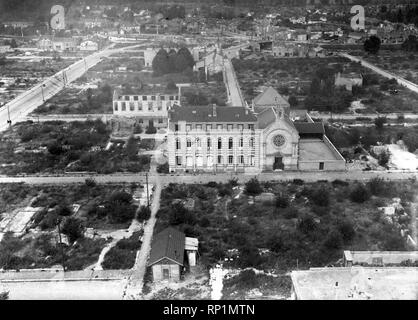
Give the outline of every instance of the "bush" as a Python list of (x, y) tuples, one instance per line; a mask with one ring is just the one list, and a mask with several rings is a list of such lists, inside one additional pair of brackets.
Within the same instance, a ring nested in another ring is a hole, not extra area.
[(310, 195), (310, 199), (315, 205), (320, 206), (326, 207), (329, 205), (330, 201), (329, 191), (326, 187), (322, 186), (316, 190)]
[(195, 219), (193, 214), (186, 209), (181, 203), (175, 203), (170, 207), (169, 220), (170, 225), (188, 224), (192, 225), (196, 223)]
[(383, 129), (384, 125), (387, 121), (386, 117), (379, 117), (375, 119), (374, 123), (377, 129), (379, 130)]
[(157, 133), (157, 129), (153, 126), (148, 126), (146, 130), (146, 134), (153, 134)]
[(342, 237), (342, 239), (345, 245), (350, 244), (351, 242), (354, 238), (356, 233), (355, 232), (354, 226), (352, 222), (348, 220), (345, 219), (343, 220), (338, 221), (337, 226), (337, 228), (340, 233)]
[(354, 202), (358, 203), (362, 203), (366, 201), (370, 198), (370, 193), (368, 189), (362, 184), (357, 184), (351, 192), (350, 195), (350, 199)]
[(259, 182), (256, 178), (252, 178), (252, 179), (248, 181), (245, 185), (245, 192), (247, 195), (251, 195), (254, 196), (259, 194), (263, 192), (263, 189)]
[(157, 166), (157, 172), (160, 173), (165, 174), (169, 173), (169, 164), (167, 163), (163, 163), (165, 164), (161, 164)]
[(277, 208), (287, 208), (289, 206), (290, 202), (289, 196), (287, 194), (281, 193), (280, 194), (276, 196), (276, 200), (275, 204)]

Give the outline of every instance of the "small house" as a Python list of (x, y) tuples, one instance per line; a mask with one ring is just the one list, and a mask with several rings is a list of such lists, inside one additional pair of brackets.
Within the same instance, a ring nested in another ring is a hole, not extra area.
[(170, 227), (165, 229), (156, 235), (153, 240), (152, 243), (148, 266), (152, 268), (153, 281), (169, 280), (176, 281), (180, 281), (180, 275), (184, 265), (185, 237), (184, 233)]

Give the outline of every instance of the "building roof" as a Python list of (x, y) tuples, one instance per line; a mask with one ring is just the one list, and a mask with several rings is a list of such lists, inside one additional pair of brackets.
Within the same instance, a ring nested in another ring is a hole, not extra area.
[(116, 89), (114, 94), (117, 96), (123, 95), (122, 96), (131, 96), (152, 95), (178, 95), (178, 90), (174, 89), (168, 89), (165, 87), (161, 86), (157, 86), (155, 87), (148, 87), (137, 90), (138, 89), (133, 88), (133, 92), (135, 93), (127, 93), (125, 92), (121, 89)]
[(200, 106), (184, 107), (174, 106), (170, 111), (169, 115), (172, 122), (184, 121), (189, 122), (256, 122), (257, 118), (253, 112), (247, 108), (243, 107), (215, 106)]
[(346, 250), (344, 253), (344, 257), (347, 262), (352, 262), (355, 266), (355, 264), (364, 265), (371, 265), (376, 264), (376, 259), (379, 259), (383, 265), (398, 265), (409, 260), (412, 262), (418, 261), (418, 251), (353, 251)]
[(255, 106), (272, 105), (278, 105), (278, 104), (282, 105), (284, 104), (289, 105), (288, 101), (281, 96), (274, 88), (270, 86), (265, 90), (257, 96), (255, 97), (253, 101)]
[(398, 299), (405, 300), (418, 300), (418, 268), (393, 268), (389, 267), (381, 268), (354, 267), (348, 268), (335, 268), (312, 268), (309, 270), (291, 272), (292, 283), (297, 299), (304, 300), (394, 300)]
[(294, 125), (300, 134), (324, 134), (325, 132), (324, 126), (322, 122), (316, 122), (312, 123), (308, 122), (295, 122)]
[(180, 265), (183, 265), (184, 258), (185, 242), (185, 234), (171, 227), (168, 227), (159, 233), (153, 238), (148, 266), (155, 264), (165, 258), (170, 260)]

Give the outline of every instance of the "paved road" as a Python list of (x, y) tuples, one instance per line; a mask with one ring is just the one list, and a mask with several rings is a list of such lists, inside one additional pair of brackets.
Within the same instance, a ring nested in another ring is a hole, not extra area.
[(384, 70), (368, 62), (361, 58), (350, 55), (346, 53), (339, 53), (341, 56), (349, 59), (356, 62), (360, 62), (363, 66), (368, 68), (385, 77), (390, 79), (395, 78), (400, 85), (402, 85), (415, 92), (418, 93), (418, 85), (399, 76)]
[[(150, 174), (149, 178), (149, 182), (155, 185), (159, 181), (163, 186), (172, 183), (186, 183), (190, 184), (195, 183), (206, 183), (210, 181), (225, 182), (232, 178), (237, 178), (241, 182), (245, 182), (253, 177), (257, 177), (261, 181), (289, 181), (295, 179), (301, 179), (307, 182), (314, 182), (320, 180), (325, 180), (332, 181), (336, 179), (345, 180), (368, 180), (377, 177), (392, 180), (404, 180), (414, 178), (418, 178), (418, 171), (411, 172), (405, 171), (341, 171), (331, 172), (327, 171), (309, 172), (294, 172), (286, 171), (284, 172), (252, 174), (236, 174), (232, 173), (218, 174), (209, 174), (161, 175), (157, 178), (157, 174)], [(99, 183), (129, 183), (134, 182), (144, 184), (146, 180), (144, 174), (113, 174), (109, 175), (71, 175), (49, 176), (38, 176), (14, 177), (0, 176), (0, 183), (24, 183), (37, 185), (42, 184), (63, 184), (84, 183), (86, 178), (92, 177)]]
[(228, 101), (231, 106), (238, 107), (244, 106), (245, 104), (239, 85), (231, 60), (225, 58), (224, 61), (224, 80), (227, 87), (227, 91), (229, 95), (228, 97)]
[(138, 46), (138, 45), (128, 47), (115, 49), (109, 48), (99, 51), (76, 62), (70, 66), (60, 71), (46, 80), (20, 95), (0, 108), (0, 132), (8, 128), (7, 121), (9, 117), (9, 113), (13, 124), (17, 122), (26, 120), (26, 116), (36, 108), (44, 103), (44, 101), (52, 97), (61, 91), (65, 86), (67, 84), (72, 82), (81, 76), (90, 68), (97, 64), (101, 59), (119, 51), (121, 51)]

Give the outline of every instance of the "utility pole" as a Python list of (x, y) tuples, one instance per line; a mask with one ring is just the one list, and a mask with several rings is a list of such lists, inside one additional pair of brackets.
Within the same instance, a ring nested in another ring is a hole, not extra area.
[(147, 205), (148, 209), (150, 208), (150, 204), (149, 193), (149, 189), (148, 176), (148, 172), (146, 172), (146, 180), (147, 196)]
[(10, 111), (9, 106), (7, 103), (8, 118), (7, 122), (9, 125), (9, 127), (12, 131), (12, 122), (10, 118)]
[(63, 270), (65, 273), (65, 257), (63, 247), (61, 234), (60, 221), (61, 223), (60, 219), (57, 219), (57, 223), (59, 236), (60, 248), (61, 248), (62, 262)]
[(42, 94), (43, 102), (45, 102), (44, 92), (43, 88), (45, 87), (45, 84), (42, 84), (41, 86), (41, 90)]

